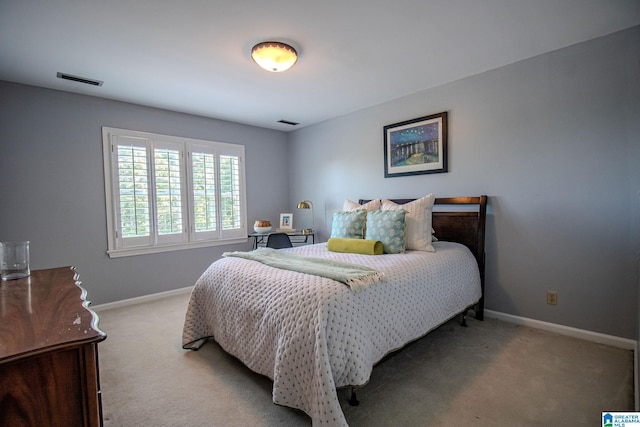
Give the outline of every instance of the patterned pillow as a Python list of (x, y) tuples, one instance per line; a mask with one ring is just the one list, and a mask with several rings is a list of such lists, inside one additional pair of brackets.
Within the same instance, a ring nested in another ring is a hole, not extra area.
[(361, 205), (348, 199), (346, 199), (343, 206), (343, 211), (352, 211), (361, 209), (370, 210), (379, 210), (381, 205), (380, 199), (375, 199), (370, 201), (363, 205)]
[(352, 211), (338, 211), (333, 214), (331, 237), (340, 238), (352, 238), (363, 239), (364, 237), (365, 224), (367, 211), (363, 209)]
[(384, 246), (384, 253), (393, 254), (404, 253), (405, 249), (405, 217), (406, 211), (397, 208), (397, 210), (381, 211), (371, 211), (367, 212), (366, 221), (366, 239), (371, 240), (378, 240), (382, 242)]
[(383, 200), (381, 207), (382, 211), (386, 211), (400, 209), (407, 211), (406, 218), (406, 226), (407, 236), (406, 249), (411, 250), (418, 250), (423, 251), (436, 252), (432, 245), (432, 211), (435, 197), (432, 193), (426, 196), (403, 205), (399, 205), (388, 200)]

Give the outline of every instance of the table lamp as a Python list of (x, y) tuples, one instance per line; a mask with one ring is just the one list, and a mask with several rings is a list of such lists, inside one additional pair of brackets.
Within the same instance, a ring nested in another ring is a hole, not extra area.
[(304, 234), (309, 234), (313, 233), (314, 229), (314, 219), (313, 204), (311, 201), (307, 200), (302, 200), (304, 201), (299, 202), (297, 206), (298, 209), (311, 209), (312, 221), (312, 227), (303, 229), (302, 232)]

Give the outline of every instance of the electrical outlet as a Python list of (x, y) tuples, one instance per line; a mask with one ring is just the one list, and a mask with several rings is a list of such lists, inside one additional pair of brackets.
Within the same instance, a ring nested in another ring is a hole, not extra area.
[(547, 304), (552, 305), (557, 305), (558, 301), (558, 293), (557, 291), (553, 291), (547, 290), (547, 296), (546, 294), (547, 300)]

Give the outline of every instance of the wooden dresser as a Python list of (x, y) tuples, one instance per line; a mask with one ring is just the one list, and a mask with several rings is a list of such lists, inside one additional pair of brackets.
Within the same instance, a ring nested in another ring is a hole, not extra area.
[(29, 278), (0, 282), (0, 427), (39, 426), (101, 426), (102, 422), (97, 345), (107, 337), (98, 327), (98, 316), (87, 307), (86, 292), (80, 285), (75, 269), (70, 267), (32, 271)]

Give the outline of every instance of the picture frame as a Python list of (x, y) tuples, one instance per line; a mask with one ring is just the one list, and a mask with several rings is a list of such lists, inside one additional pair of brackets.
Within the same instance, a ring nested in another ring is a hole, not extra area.
[(293, 214), (291, 213), (281, 213), (280, 216), (280, 220), (279, 229), (284, 230), (292, 230), (293, 228)]
[(385, 178), (405, 176), (448, 172), (447, 155), (447, 112), (435, 114), (384, 126), (383, 130), (384, 138), (384, 170)]

